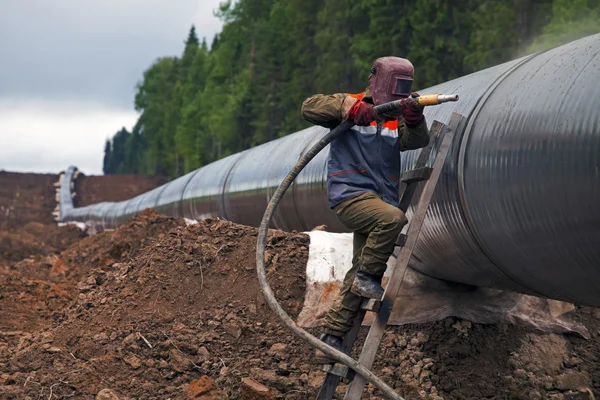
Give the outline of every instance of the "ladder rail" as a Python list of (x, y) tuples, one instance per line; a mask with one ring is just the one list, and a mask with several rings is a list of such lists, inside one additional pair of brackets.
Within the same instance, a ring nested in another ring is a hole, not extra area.
[[(458, 114), (453, 113), (449, 126), (442, 128), (443, 137), (433, 166), (430, 178), (426, 182), (411, 220), (407, 234), (406, 243), (401, 249), (391, 276), (386, 287), (380, 310), (372, 324), (364, 344), (358, 361), (362, 365), (370, 369), (373, 363), (393, 307), (394, 302), (401, 286), (413, 251), (416, 244), (438, 181), (455, 133), (463, 117)], [(362, 376), (356, 375), (350, 384), (343, 400), (359, 400), (362, 395), (367, 381)]]
[[(434, 120), (430, 129), (430, 140), (427, 146), (421, 150), (413, 168), (413, 170), (425, 167), (432, 151), (435, 143), (439, 138), (445, 125), (438, 121)], [(399, 208), (405, 213), (407, 212), (408, 208), (412, 201), (413, 197), (417, 190), (418, 182), (414, 182), (408, 183), (402, 182), (400, 190), (400, 199)]]
[[(430, 129), (430, 140), (427, 146), (421, 150), (413, 167), (412, 171), (421, 170), (425, 169), (435, 144), (441, 139), (443, 140), (443, 135), (445, 124), (438, 121), (434, 121)], [(317, 395), (316, 400), (331, 400), (335, 394), (337, 386), (340, 382), (341, 378), (338, 374), (332, 372), (335, 366), (342, 366), (342, 364), (329, 365), (325, 379)], [(406, 213), (418, 188), (420, 181), (429, 179), (431, 174), (427, 173), (422, 179), (411, 179), (402, 182), (400, 189), (400, 201), (399, 208)], [(365, 315), (366, 311), (362, 306), (357, 316), (351, 329), (344, 338), (344, 345), (345, 353), (350, 355), (352, 348), (357, 337)], [(350, 370), (346, 378), (351, 380), (355, 379), (354, 371)], [(379, 312), (381, 302), (379, 302), (377, 313)], [(406, 235), (399, 235), (404, 239), (406, 239)]]

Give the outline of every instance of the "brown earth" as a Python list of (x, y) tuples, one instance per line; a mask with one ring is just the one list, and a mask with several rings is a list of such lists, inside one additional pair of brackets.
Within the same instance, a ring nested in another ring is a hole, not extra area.
[[(307, 357), (309, 349), (283, 329), (265, 305), (256, 280), (253, 252), (257, 230), (219, 220), (207, 220), (195, 225), (185, 226), (183, 222), (146, 210), (127, 225), (113, 232), (104, 232), (74, 244), (60, 254), (60, 262), (73, 278), (80, 277), (74, 302), (53, 318), (51, 325), (36, 332), (4, 336), (5, 348), (0, 347), (0, 366), (6, 398), (23, 398), (49, 394), (49, 388), (55, 383), (54, 395), (58, 397), (75, 393), (82, 398), (92, 397), (105, 387), (134, 398), (184, 398), (190, 382), (207, 374), (232, 395), (239, 393), (241, 379), (251, 370), (258, 380), (270, 378), (275, 386), (285, 391), (294, 390), (309, 378), (303, 372), (311, 372)], [(290, 234), (277, 231), (271, 233), (268, 248), (271, 254), (268, 272), (276, 293), (293, 316), (300, 312), (304, 289), (304, 272), (308, 251), (308, 236), (301, 234)], [(304, 398), (305, 389), (294, 398)], [(292, 357), (297, 364), (284, 362)]]
[(87, 176), (80, 173), (74, 183), (74, 186), (76, 195), (74, 201), (76, 207), (82, 207), (88, 205), (105, 201), (113, 202), (126, 200), (153, 189), (166, 183), (167, 179), (160, 176), (138, 175), (117, 175)]
[[(83, 232), (72, 226), (58, 227), (51, 214), (56, 206), (56, 189), (53, 185), (60, 177), (56, 174), (37, 174), (0, 171), (0, 330), (15, 329), (24, 329), (31, 330), (43, 325), (53, 314), (56, 310), (60, 310), (73, 298), (75, 285), (81, 277), (66, 269), (66, 265), (58, 261), (58, 254), (70, 245), (86, 236)], [(151, 189), (162, 182), (161, 178), (140, 176), (133, 185), (131, 176), (87, 177), (81, 174), (78, 180), (89, 183), (79, 197), (85, 201), (89, 200), (86, 196), (103, 201), (124, 198), (113, 194), (106, 187), (111, 179), (120, 191), (135, 195)], [(97, 188), (92, 182), (102, 182)], [(132, 186), (126, 190), (122, 188), (128, 185)]]
[[(57, 204), (55, 197), (56, 189), (53, 185), (60, 177), (56, 174), (40, 174), (9, 172), (0, 169), (0, 231), (12, 230), (31, 222), (47, 225), (54, 225), (55, 223), (52, 213)], [(80, 173), (75, 181), (75, 206), (82, 206), (105, 201), (122, 201), (146, 192), (166, 183), (166, 178), (158, 176), (138, 175), (123, 175), (89, 176)]]
[[(30, 239), (12, 242), (0, 257), (0, 337), (0, 399), (169, 399), (313, 399), (323, 376), (311, 361), (313, 350), (290, 333), (265, 304), (257, 282), (254, 262), (256, 229), (218, 220), (206, 220), (192, 226), (147, 209), (118, 230), (81, 238), (79, 231), (29, 225)], [(389, 328), (385, 334), (374, 369), (408, 399), (591, 399), (600, 392), (600, 310), (582, 307), (576, 313), (592, 334), (592, 339), (543, 333), (507, 325), (484, 325), (454, 318), (434, 323)], [(302, 306), (308, 245), (307, 235), (271, 230), (268, 243), (268, 276), (278, 298), (291, 315), (296, 317)], [(369, 387), (363, 398), (378, 399), (376, 391)]]
[(74, 227), (58, 227), (51, 214), (56, 205), (54, 182), (58, 182), (58, 174), (31, 174), (0, 171), (0, 331), (22, 330), (34, 330), (43, 325), (43, 321), (51, 318), (52, 312), (65, 306), (70, 296), (67, 290), (74, 286), (51, 270), (58, 254), (70, 245), (85, 236), (80, 230)]
[(54, 224), (54, 219), (51, 213), (56, 206), (55, 193), (55, 188), (51, 185), (58, 181), (58, 175), (54, 174), (34, 174), (0, 171), (0, 231), (15, 228), (23, 225), (28, 222), (37, 222), (43, 224)]
[(60, 311), (73, 296), (74, 283), (58, 262), (58, 253), (86, 235), (74, 226), (59, 227), (55, 225), (44, 225), (32, 221), (15, 231), (0, 231), (0, 331), (13, 330), (30, 330), (43, 326), (44, 321), (51, 318), (54, 311)]

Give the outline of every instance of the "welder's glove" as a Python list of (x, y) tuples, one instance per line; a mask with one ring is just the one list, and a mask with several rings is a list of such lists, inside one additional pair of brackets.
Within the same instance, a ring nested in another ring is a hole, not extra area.
[(370, 126), (371, 122), (377, 119), (378, 115), (377, 113), (371, 105), (362, 101), (356, 101), (352, 106), (349, 111), (347, 115), (346, 119), (353, 120), (357, 126)]
[[(416, 125), (422, 120), (424, 107), (420, 105), (415, 101), (410, 98), (406, 98), (401, 101), (404, 112), (404, 118), (407, 124), (412, 125)], [(411, 93), (411, 97), (419, 97), (419, 94), (415, 92)]]

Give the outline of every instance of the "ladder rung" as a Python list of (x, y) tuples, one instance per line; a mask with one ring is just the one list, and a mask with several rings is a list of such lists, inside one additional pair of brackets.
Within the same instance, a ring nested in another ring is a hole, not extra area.
[(362, 303), (361, 304), (361, 310), (375, 312), (376, 314), (379, 310), (381, 305), (381, 301), (376, 299), (363, 299)]
[(401, 181), (407, 183), (407, 184), (421, 181), (428, 180), (431, 175), (432, 168), (428, 167), (423, 167), (415, 169), (406, 171), (401, 175)]
[(407, 239), (407, 236), (404, 234), (400, 234), (397, 239), (395, 246), (403, 247), (406, 243)]
[(343, 378), (350, 380), (352, 380), (355, 374), (355, 372), (347, 366), (342, 364), (337, 363), (335, 364), (327, 364), (323, 365), (323, 371), (330, 374)]

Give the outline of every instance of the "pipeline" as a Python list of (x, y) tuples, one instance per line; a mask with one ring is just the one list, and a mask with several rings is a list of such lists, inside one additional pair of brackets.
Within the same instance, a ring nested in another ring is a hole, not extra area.
[[(448, 124), (452, 111), (467, 117), (466, 126), (457, 131), (411, 262), (411, 267), (433, 277), (472, 285), (517, 291), (596, 307), (600, 306), (600, 226), (600, 102), (600, 33), (564, 45), (489, 68), (421, 91), (425, 93), (457, 93), (462, 101), (439, 107), (427, 107), (424, 113), (429, 124), (436, 120)], [(171, 216), (198, 219), (218, 217), (246, 225), (259, 226), (262, 214), (278, 185), (304, 153), (328, 132), (324, 128), (312, 127), (257, 147), (224, 158), (132, 199), (117, 203), (102, 203), (82, 208), (60, 207), (61, 221), (82, 221), (101, 229), (114, 228), (144, 208), (151, 207)], [(283, 197), (272, 219), (272, 227), (288, 230), (309, 230), (324, 223), (331, 232), (346, 231), (327, 204), (326, 187), (327, 147), (306, 166)], [(404, 152), (402, 156), (402, 170), (411, 169), (418, 152)], [(66, 202), (71, 198), (61, 193)]]

